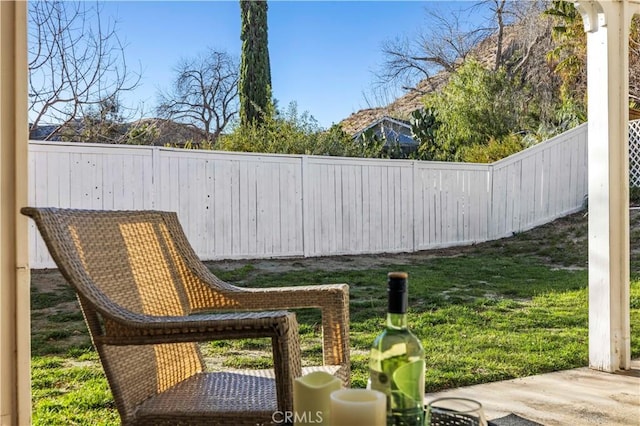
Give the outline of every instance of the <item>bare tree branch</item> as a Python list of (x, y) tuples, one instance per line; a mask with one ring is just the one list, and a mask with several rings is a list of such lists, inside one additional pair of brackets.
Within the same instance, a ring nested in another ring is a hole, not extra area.
[(132, 72), (127, 68), (124, 53), (124, 47), (116, 31), (116, 22), (102, 20), (99, 2), (94, 6), (86, 2), (54, 1), (29, 1), (29, 102), (30, 132), (32, 136), (41, 124), (53, 124), (53, 129), (43, 139), (51, 139), (66, 126), (81, 119), (90, 107), (99, 105), (106, 100), (118, 98), (119, 93), (132, 90), (139, 84), (141, 74)]
[(239, 70), (238, 62), (227, 53), (213, 50), (209, 51), (197, 57), (183, 60), (175, 69), (176, 77), (173, 85), (169, 90), (159, 93), (160, 104), (157, 111), (161, 117), (185, 124), (201, 131), (204, 140), (208, 142), (214, 142), (229, 123), (234, 119), (238, 112), (237, 98), (238, 94)]
[[(515, 73), (526, 65), (536, 48), (535, 44), (546, 34), (546, 29), (542, 28), (537, 32), (532, 29), (526, 29), (534, 35), (523, 40), (512, 41), (507, 38), (507, 28), (525, 21), (532, 22), (539, 17), (549, 0), (510, 1), (506, 0), (478, 0), (467, 7), (445, 12), (432, 8), (426, 11), (427, 18), (421, 33), (410, 38), (406, 37), (385, 42), (382, 47), (385, 60), (376, 74), (375, 91), (385, 87), (393, 86), (415, 91), (419, 82), (430, 78), (443, 71), (454, 72), (481, 43), (491, 43), (495, 54), (490, 66), (496, 70), (513, 59), (514, 48), (519, 50), (517, 56), (521, 59), (517, 64), (509, 63)], [(487, 13), (486, 21), (470, 26), (469, 22), (478, 21), (469, 17)]]
[(388, 41), (383, 44), (382, 51), (386, 58), (380, 69), (376, 74), (378, 86), (398, 84), (407, 87), (414, 87), (420, 81), (430, 77), (443, 70), (450, 72), (456, 69), (464, 60), (476, 45), (490, 34), (491, 28), (467, 28), (468, 18), (461, 13), (449, 11), (448, 15), (436, 9), (427, 11), (427, 21), (424, 26), (424, 32), (410, 39), (406, 37)]

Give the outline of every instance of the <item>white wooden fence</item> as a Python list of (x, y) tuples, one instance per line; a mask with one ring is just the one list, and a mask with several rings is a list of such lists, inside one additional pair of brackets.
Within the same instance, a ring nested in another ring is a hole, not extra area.
[[(587, 192), (587, 126), (583, 126), (493, 164), (475, 164), (281, 155), (264, 155), (175, 149), (171, 148), (35, 142), (30, 142), (30, 205), (100, 209), (154, 209), (176, 211), (192, 245), (202, 259), (285, 257), (413, 251), (485, 241), (511, 235), (581, 209)], [(32, 223), (31, 236), (31, 267), (38, 268), (55, 266)]]

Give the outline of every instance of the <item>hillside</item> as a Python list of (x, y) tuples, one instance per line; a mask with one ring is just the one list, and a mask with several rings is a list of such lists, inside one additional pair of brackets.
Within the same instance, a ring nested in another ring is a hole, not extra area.
[[(522, 75), (528, 82), (536, 87), (557, 84), (557, 78), (553, 73), (552, 67), (547, 63), (546, 54), (556, 46), (551, 34), (551, 19), (542, 15), (516, 25), (505, 27), (503, 52), (507, 57), (507, 63), (515, 64), (528, 54), (528, 59), (521, 68)], [(422, 107), (422, 98), (427, 94), (439, 90), (447, 81), (450, 74), (444, 71), (429, 78), (423, 79), (413, 89), (389, 104), (382, 107), (364, 109), (352, 114), (339, 123), (346, 133), (355, 134), (380, 117), (387, 116), (406, 120), (413, 111)], [(468, 58), (475, 58), (488, 67), (492, 67), (496, 54), (496, 35), (494, 34), (483, 41), (472, 50)], [(636, 65), (640, 63), (638, 49), (630, 55), (630, 92), (631, 98), (640, 100), (640, 73)]]
[(344, 131), (349, 134), (354, 134), (360, 131), (379, 118), (385, 116), (406, 120), (412, 112), (418, 109), (422, 106), (422, 98), (425, 94), (436, 90), (446, 83), (448, 77), (448, 73), (442, 72), (433, 77), (421, 81), (413, 90), (408, 92), (385, 107), (372, 108), (364, 109), (350, 115), (350, 116), (339, 123)]

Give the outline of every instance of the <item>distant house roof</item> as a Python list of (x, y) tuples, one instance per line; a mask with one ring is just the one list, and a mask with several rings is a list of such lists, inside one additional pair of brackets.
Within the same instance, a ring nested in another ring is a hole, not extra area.
[[(29, 128), (30, 132), (29, 135), (29, 139), (34, 140), (43, 140), (53, 133), (58, 129), (59, 125), (51, 125), (47, 124), (38, 126), (34, 129), (31, 128), (31, 123), (29, 123)], [(50, 140), (54, 140), (58, 141), (61, 140), (60, 135), (56, 135)]]
[(388, 116), (382, 116), (374, 121), (362, 130), (354, 134), (353, 138), (356, 139), (363, 133), (371, 129), (374, 129), (376, 135), (380, 137), (384, 136), (387, 141), (396, 141), (401, 145), (417, 145), (412, 136), (411, 125), (409, 122)]

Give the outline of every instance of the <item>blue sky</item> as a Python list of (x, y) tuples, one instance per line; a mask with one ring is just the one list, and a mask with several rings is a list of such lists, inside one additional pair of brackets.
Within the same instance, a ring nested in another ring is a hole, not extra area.
[[(384, 41), (417, 33), (426, 20), (426, 8), (461, 7), (466, 2), (410, 1), (279, 1), (271, 0), (268, 9), (269, 40), (273, 93), (282, 109), (295, 100), (300, 113), (307, 111), (325, 128), (364, 108), (375, 106), (371, 91), (375, 78), (373, 73), (384, 59), (381, 48)], [(239, 1), (112, 1), (103, 3), (103, 19), (109, 16), (118, 19), (118, 35), (126, 44), (127, 65), (135, 69), (139, 66), (142, 72), (142, 79), (139, 87), (122, 100), (131, 106), (143, 101), (143, 111), (152, 116), (158, 89), (170, 87), (173, 76), (173, 69), (181, 59), (193, 57), (209, 48), (225, 51), (240, 58), (240, 14)]]

